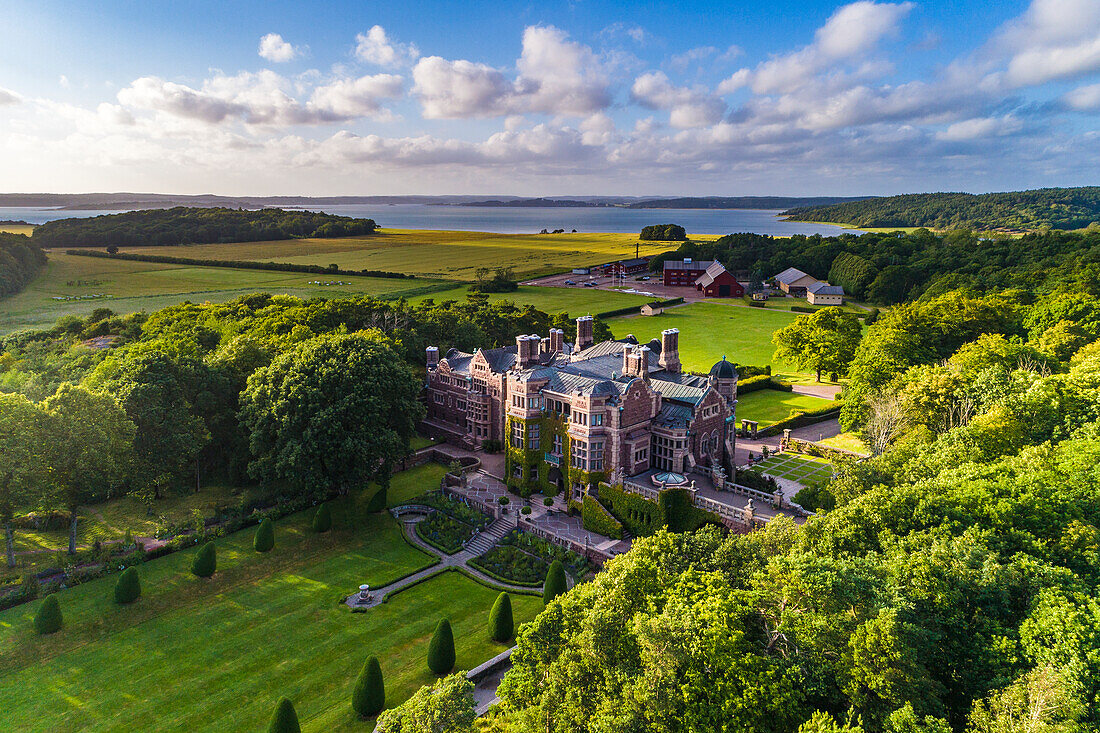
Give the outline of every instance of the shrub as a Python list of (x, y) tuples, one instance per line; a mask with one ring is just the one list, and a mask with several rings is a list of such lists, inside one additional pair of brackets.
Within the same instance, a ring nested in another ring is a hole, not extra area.
[(529, 506), (523, 506), (520, 511), (522, 515), (530, 515), (532, 512), (532, 508)]
[(542, 500), (544, 501), (543, 502), (544, 506), (549, 507), (553, 506), (554, 500), (553, 502), (553, 498), (547, 497)]
[(268, 733), (300, 733), (301, 730), (298, 719), (293, 705), (289, 699), (282, 697), (278, 703), (270, 721), (268, 728)]
[(128, 604), (134, 602), (141, 594), (141, 588), (140, 579), (136, 567), (129, 567), (120, 574), (116, 583), (114, 591), (114, 595), (116, 603), (121, 604)]
[(470, 538), (475, 531), (474, 527), (452, 517), (441, 511), (436, 511), (426, 519), (415, 524), (415, 531), (417, 536), (434, 547), (448, 554), (454, 554), (460, 551), (464, 542)]
[(323, 503), (318, 508), (312, 520), (312, 530), (316, 533), (324, 533), (330, 530), (332, 525), (332, 520), (331, 511), (328, 503)]
[(385, 697), (384, 682), (379, 662), (375, 656), (370, 656), (358, 677), (353, 691), (352, 706), (357, 715), (363, 718), (375, 717), (385, 708)]
[(593, 497), (586, 495), (582, 502), (582, 524), (585, 529), (613, 539), (623, 539), (623, 525), (602, 505)]
[(194, 558), (191, 567), (191, 571), (195, 576), (207, 578), (212, 576), (216, 570), (216, 545), (211, 541), (202, 546)]
[(440, 620), (434, 632), (429, 645), (427, 660), (429, 669), (438, 676), (446, 675), (452, 671), (456, 662), (453, 634), (449, 620), (445, 618)]
[(493, 641), (504, 643), (510, 640), (514, 634), (514, 624), (512, 608), (510, 597), (506, 592), (501, 592), (497, 598), (491, 610), (489, 618), (489, 636)]
[(499, 497), (498, 502), (501, 506), (505, 506), (509, 504), (510, 503), (510, 499), (506, 496), (503, 496)]
[(562, 594), (567, 590), (567, 582), (563, 564), (558, 560), (554, 560), (549, 567), (544, 585), (543, 597), (544, 599), (544, 604), (549, 604), (553, 599)]
[(367, 510), (371, 513), (379, 513), (385, 510), (387, 503), (387, 496), (388, 492), (386, 487), (380, 487), (371, 498), (368, 504)]
[(501, 441), (490, 439), (482, 442), (482, 448), (485, 453), (490, 454), (500, 453), (503, 447)]
[(123, 547), (128, 548), (134, 546), (134, 541), (133, 536), (130, 530), (127, 530), (125, 533), (123, 543)]
[(274, 548), (275, 540), (273, 523), (270, 518), (264, 518), (261, 522), (254, 536), (254, 548), (256, 552), (265, 553)]
[(49, 595), (43, 602), (36, 613), (34, 619), (34, 627), (36, 632), (40, 635), (47, 635), (52, 634), (60, 630), (63, 625), (63, 618), (58, 599), (56, 595)]

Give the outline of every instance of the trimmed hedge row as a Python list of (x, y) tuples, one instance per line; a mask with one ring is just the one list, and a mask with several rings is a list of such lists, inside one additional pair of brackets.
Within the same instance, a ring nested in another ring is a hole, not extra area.
[(785, 429), (792, 429), (814, 424), (840, 415), (841, 405), (839, 401), (830, 401), (827, 405), (813, 410), (797, 411), (790, 416), (764, 428), (760, 429), (758, 433), (758, 437), (766, 437), (780, 434)]
[(737, 387), (738, 394), (741, 395), (764, 389), (772, 389), (780, 391), (789, 392), (793, 391), (793, 384), (768, 375), (757, 375), (739, 381)]
[(665, 518), (658, 504), (619, 488), (601, 483), (598, 489), (598, 496), (601, 504), (634, 536), (648, 536), (666, 525)]
[(415, 275), (397, 272), (370, 270), (355, 270), (335, 269), (318, 265), (308, 265), (302, 264), (191, 258), (161, 255), (152, 255), (128, 253), (118, 253), (112, 254), (98, 250), (65, 250), (67, 255), (182, 265), (193, 266), (292, 272), (298, 273), (398, 279), (415, 279)]
[[(607, 318), (624, 315), (633, 315), (639, 312), (640, 306), (629, 306), (601, 312), (594, 314), (598, 318)], [(680, 304), (684, 302), (684, 297), (674, 298), (657, 302), (657, 307), (666, 307)]]
[(623, 539), (623, 525), (598, 501), (589, 495), (585, 495), (582, 504), (582, 522), (584, 529), (594, 532), (613, 539)]

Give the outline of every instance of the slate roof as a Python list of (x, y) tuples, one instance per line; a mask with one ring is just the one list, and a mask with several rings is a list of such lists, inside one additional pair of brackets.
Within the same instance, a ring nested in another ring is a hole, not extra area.
[(791, 267), (776, 275), (774, 279), (778, 282), (789, 284), (796, 282), (801, 279), (807, 277), (811, 277), (806, 273), (796, 268)]
[(506, 371), (514, 365), (517, 359), (517, 346), (509, 346), (490, 349), (482, 349), (481, 351), (488, 362), (491, 370), (498, 373)]
[(687, 428), (692, 418), (692, 408), (688, 406), (672, 402), (663, 402), (660, 410), (657, 414), (654, 420), (655, 424), (663, 427), (680, 428)]
[(459, 351), (456, 347), (448, 350), (443, 360), (446, 361), (451, 370), (455, 372), (468, 375), (470, 372), (470, 363), (475, 355)]
[(818, 281), (806, 287), (807, 291), (816, 295), (844, 295), (844, 291), (841, 286), (833, 285), (823, 281)]

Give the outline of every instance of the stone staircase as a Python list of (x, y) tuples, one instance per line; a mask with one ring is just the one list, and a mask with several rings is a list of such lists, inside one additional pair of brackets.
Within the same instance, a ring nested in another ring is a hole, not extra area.
[(465, 550), (475, 557), (483, 555), (495, 546), (514, 526), (514, 522), (503, 517), (495, 520), (483, 530), (474, 536), (465, 546)]

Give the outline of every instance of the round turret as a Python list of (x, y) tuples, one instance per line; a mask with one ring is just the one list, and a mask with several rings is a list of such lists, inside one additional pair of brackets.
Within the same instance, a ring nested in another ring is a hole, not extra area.
[(715, 364), (709, 372), (710, 377), (717, 379), (737, 379), (737, 374), (736, 369), (733, 364), (728, 362), (724, 356), (723, 359)]

